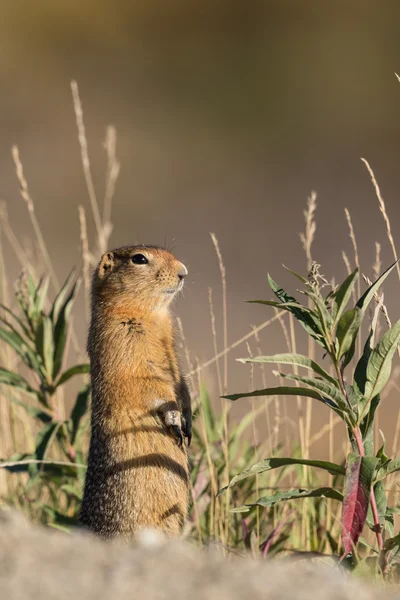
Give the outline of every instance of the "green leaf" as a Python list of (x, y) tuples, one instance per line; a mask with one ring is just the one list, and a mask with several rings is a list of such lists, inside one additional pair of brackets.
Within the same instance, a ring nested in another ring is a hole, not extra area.
[(331, 331), (331, 317), (324, 300), (320, 295), (314, 292), (310, 292), (306, 291), (305, 293), (314, 303), (316, 307), (319, 318), (319, 322), (321, 323), (323, 332), (325, 336)]
[(365, 292), (357, 302), (356, 306), (361, 309), (364, 314), (369, 304), (380, 286), (396, 266), (399, 261), (398, 260), (392, 264)]
[(263, 396), (300, 396), (314, 398), (323, 403), (332, 406), (332, 403), (325, 398), (319, 393), (309, 388), (294, 387), (277, 386), (279, 387), (267, 388), (260, 390), (223, 396), (221, 397), (233, 401), (241, 398)]
[(355, 341), (358, 333), (362, 318), (362, 313), (360, 308), (356, 307), (343, 314), (338, 323), (336, 331), (337, 345), (336, 357), (338, 361), (348, 352), (350, 357), (346, 356), (346, 365), (350, 361), (354, 353)]
[(294, 489), (281, 492), (268, 496), (263, 497), (253, 503), (247, 504), (242, 507), (233, 509), (231, 512), (248, 512), (251, 508), (259, 506), (266, 507), (271, 507), (282, 501), (309, 498), (321, 497), (334, 499), (343, 502), (343, 496), (339, 491), (329, 487), (321, 487), (313, 490), (299, 489)]
[[(349, 333), (348, 337), (352, 337), (353, 340), (346, 351), (337, 354), (338, 358), (344, 357), (342, 365), (342, 370), (350, 363), (355, 351), (355, 344), (357, 336), (362, 320), (369, 305), (379, 287), (390, 273), (395, 267), (398, 261), (396, 261), (370, 286), (357, 302), (353, 311), (357, 311), (359, 308), (359, 316), (351, 325), (352, 329), (351, 334)], [(339, 322), (338, 327), (339, 329), (340, 322), (349, 312), (345, 313)]]
[(368, 362), (366, 372), (365, 393), (366, 405), (368, 405), (374, 397), (378, 395), (386, 384), (390, 376), (393, 356), (398, 346), (400, 338), (400, 320), (389, 329), (371, 353)]
[(310, 309), (302, 305), (297, 302), (281, 302), (266, 300), (247, 300), (246, 303), (253, 303), (265, 305), (270, 306), (281, 309), (288, 310), (289, 312), (293, 312), (292, 310), (293, 308), (298, 309), (302, 311), (311, 315), (316, 314)]
[(43, 423), (48, 423), (52, 420), (52, 416), (48, 413), (39, 408), (28, 404), (19, 399), (12, 396), (8, 396), (11, 401), (15, 404), (22, 407), (30, 416), (37, 419)]
[(303, 367), (314, 371), (333, 385), (339, 388), (338, 381), (334, 378), (317, 363), (304, 355), (289, 353), (282, 354), (278, 354), (269, 356), (261, 356), (250, 358), (244, 358), (236, 359), (240, 362), (245, 363), (251, 363), (256, 362), (263, 363), (290, 364)]
[(38, 460), (44, 460), (46, 453), (52, 442), (61, 424), (59, 421), (54, 421), (49, 424), (44, 426), (37, 435), (36, 439), (35, 458)]
[(324, 380), (293, 374), (278, 373), (279, 376), (288, 379), (302, 383), (309, 386), (319, 392), (322, 397), (332, 400), (335, 406), (343, 410), (347, 410), (346, 401), (338, 388), (329, 383)]
[(56, 324), (58, 318), (68, 292), (68, 288), (69, 288), (75, 276), (75, 269), (73, 269), (68, 276), (64, 283), (64, 284), (55, 299), (53, 303), (50, 315), (54, 325)]
[(362, 420), (360, 424), (360, 429), (363, 441), (364, 448), (366, 456), (373, 456), (375, 447), (374, 440), (374, 418), (376, 410), (380, 402), (380, 395), (374, 397), (370, 404), (368, 412)]
[(32, 348), (28, 344), (15, 330), (10, 330), (0, 327), (0, 338), (12, 347), (30, 369), (35, 370), (40, 377), (43, 372), (42, 366), (38, 359), (36, 354)]
[[(30, 465), (25, 463), (26, 464), (19, 464), (20, 461), (35, 459), (35, 456), (28, 454), (18, 453), (9, 457), (6, 461), (0, 460), (0, 468), (12, 473), (26, 473)], [(3, 466), (4, 463), (13, 463), (8, 466)]]
[(218, 432), (216, 426), (215, 417), (208, 392), (204, 386), (201, 386), (200, 393), (200, 408), (204, 421), (206, 435), (208, 441), (213, 442), (218, 439)]
[(37, 396), (37, 391), (31, 387), (24, 377), (18, 374), (3, 368), (0, 368), (0, 384), (4, 384), (18, 388), (31, 395)]
[(378, 450), (376, 456), (377, 457), (379, 461), (379, 465), (381, 466), (385, 464), (390, 460), (387, 454), (386, 453), (386, 440), (384, 436), (382, 431), (380, 429), (380, 434), (383, 440), (382, 445)]
[(387, 464), (379, 468), (375, 479), (378, 481), (382, 480), (388, 476), (389, 475), (395, 472), (400, 471), (400, 457), (396, 457)]
[(82, 491), (81, 489), (69, 484), (65, 484), (60, 487), (60, 490), (67, 494), (67, 495), (76, 499), (80, 501), (82, 497)]
[(284, 265), (282, 265), (284, 268), (298, 279), (304, 284), (308, 285), (309, 284), (308, 279), (299, 274), (293, 270)]
[(301, 459), (302, 458), (267, 458), (253, 465), (252, 467), (233, 477), (228, 486), (221, 489), (218, 493), (218, 496), (227, 489), (234, 486), (237, 482), (252, 476), (274, 469), (289, 465), (304, 465), (322, 469), (333, 475), (345, 475), (345, 469), (341, 466), (331, 462), (325, 461)]
[(336, 292), (334, 296), (334, 301), (332, 309), (332, 314), (333, 322), (332, 329), (335, 328), (350, 298), (355, 284), (359, 276), (359, 272), (358, 267), (347, 277)]
[(71, 440), (71, 444), (74, 445), (80, 425), (81, 419), (85, 416), (87, 412), (90, 393), (90, 386), (86, 386), (78, 395), (75, 404), (71, 413), (72, 431)]
[(45, 301), (46, 299), (49, 286), (50, 278), (49, 276), (42, 278), (40, 282), (36, 291), (36, 309), (38, 314), (42, 313), (44, 308)]
[(326, 347), (324, 339), (322, 338), (321, 323), (318, 322), (316, 314), (311, 312), (309, 309), (299, 304), (296, 299), (289, 294), (274, 282), (268, 274), (268, 280), (270, 287), (282, 304), (293, 303), (296, 305), (289, 309), (303, 327), (309, 334), (314, 339), (323, 347)]
[(355, 391), (358, 392), (361, 397), (363, 397), (365, 393), (366, 375), (368, 363), (372, 350), (371, 341), (374, 333), (372, 329), (371, 329), (363, 349), (363, 353), (358, 362), (355, 369), (354, 374), (354, 383)]
[(384, 550), (387, 552), (391, 551), (400, 546), (400, 533), (395, 536), (387, 539), (386, 539), (384, 543)]
[(53, 362), (54, 349), (53, 326), (51, 319), (46, 315), (42, 314), (40, 320), (37, 330), (36, 339), (36, 347), (41, 357), (44, 364), (48, 382), (52, 382)]
[(76, 365), (67, 370), (61, 375), (56, 384), (56, 388), (57, 387), (63, 384), (75, 375), (80, 374), (86, 374), (90, 373), (90, 364), (86, 363), (82, 364)]
[[(30, 340), (32, 340), (32, 336), (31, 333), (20, 318), (10, 309), (4, 305), (0, 303), (0, 308), (4, 310), (6, 313), (12, 317), (21, 329), (21, 330), (26, 337)], [(0, 320), (5, 324), (10, 327), (10, 323), (4, 318), (2, 317)]]
[(78, 290), (78, 280), (73, 285), (71, 290), (64, 303), (59, 309), (58, 316), (54, 329), (54, 339), (55, 343), (53, 377), (55, 380), (62, 366), (67, 335), (69, 324), (69, 319), (75, 297)]
[[(385, 489), (383, 483), (379, 480), (374, 486), (374, 493), (377, 506), (378, 513), (380, 525), (383, 526), (385, 522), (385, 518), (387, 507), (387, 499)], [(369, 528), (373, 531), (375, 530), (375, 524), (371, 506), (369, 503), (367, 517), (366, 521)]]

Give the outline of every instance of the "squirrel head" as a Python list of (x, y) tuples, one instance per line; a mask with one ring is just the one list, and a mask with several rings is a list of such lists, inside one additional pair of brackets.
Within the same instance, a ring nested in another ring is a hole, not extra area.
[(184, 279), (188, 272), (185, 266), (180, 262), (168, 251), (160, 247), (152, 246), (137, 245), (128, 247), (122, 247), (108, 252), (103, 255), (93, 277), (92, 294), (92, 302), (101, 301), (113, 304), (118, 309), (140, 309), (147, 312), (168, 306), (176, 295), (183, 287)]

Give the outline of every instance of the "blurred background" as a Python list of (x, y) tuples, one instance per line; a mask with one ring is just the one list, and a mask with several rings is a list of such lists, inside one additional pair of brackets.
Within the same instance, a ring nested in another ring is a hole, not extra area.
[[(112, 247), (135, 242), (169, 244), (189, 269), (187, 290), (177, 305), (192, 357), (205, 362), (213, 353), (207, 289), (213, 287), (219, 349), (222, 348), (221, 288), (218, 261), (208, 232), (216, 233), (225, 264), (228, 290), (228, 343), (232, 343), (274, 313), (265, 307), (242, 303), (243, 299), (270, 298), (266, 282), (267, 271), (294, 292), (296, 285), (280, 264), (306, 273), (306, 263), (298, 233), (304, 229), (303, 210), (311, 190), (318, 192), (317, 229), (312, 255), (328, 278), (345, 278), (342, 249), (354, 260), (343, 208), (351, 212), (363, 271), (372, 278), (376, 241), (381, 242), (383, 267), (393, 260), (372, 183), (360, 157), (368, 158), (381, 185), (396, 242), (400, 212), (398, 193), (400, 143), (400, 85), (394, 74), (400, 70), (400, 3), (393, 1), (298, 1), (174, 0), (97, 1), (3, 0), (0, 7), (0, 71), (1, 91), (0, 198), (6, 202), (10, 221), (20, 243), (31, 248), (33, 235), (25, 202), (21, 199), (10, 148), (17, 143), (35, 208), (57, 275), (63, 280), (72, 266), (81, 264), (78, 205), (86, 206), (90, 239), (95, 233), (83, 174), (70, 87), (72, 78), (78, 82), (83, 108), (93, 176), (99, 200), (104, 194), (106, 160), (103, 144), (107, 124), (115, 125), (118, 137), (117, 154), (122, 167), (113, 204)], [(248, 352), (245, 345), (229, 353), (229, 392), (249, 385), (249, 368), (232, 361)], [(287, 350), (279, 326), (265, 329), (261, 342), (265, 354)], [(393, 321), (399, 317), (398, 282), (394, 276), (388, 285), (386, 299)], [(7, 241), (3, 239), (7, 277), (15, 280), (21, 267)], [(86, 327), (82, 302), (74, 320), (83, 345)], [(315, 411), (315, 426), (323, 417)]]

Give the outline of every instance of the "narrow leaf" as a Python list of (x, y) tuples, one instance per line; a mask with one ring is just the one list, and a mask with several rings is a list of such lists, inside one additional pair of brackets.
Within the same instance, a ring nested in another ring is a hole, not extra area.
[(371, 487), (376, 463), (376, 459), (370, 458), (362, 457), (355, 453), (349, 453), (346, 468), (346, 479), (343, 504), (342, 517), (342, 542), (345, 556), (353, 552), (353, 546), (356, 545), (361, 534), (366, 520)]
[[(295, 298), (289, 294), (274, 282), (274, 281), (268, 274), (268, 280), (270, 287), (281, 303), (293, 303), (297, 305), (289, 309), (303, 327), (309, 334), (314, 339), (323, 347), (325, 348), (325, 343), (322, 337), (321, 325), (318, 321), (315, 313), (310, 314), (310, 309), (306, 308), (299, 304)], [(299, 305), (302, 308), (298, 308)]]
[(67, 335), (69, 324), (69, 319), (75, 297), (79, 287), (79, 280), (73, 285), (71, 290), (64, 303), (59, 310), (58, 317), (54, 329), (54, 359), (53, 378), (56, 378), (62, 366)]
[[(29, 330), (25, 325), (21, 319), (10, 309), (4, 305), (0, 303), (0, 308), (6, 312), (6, 313), (12, 317), (21, 329), (21, 330), (26, 337), (31, 340), (32, 338), (31, 332)], [(5, 324), (9, 326), (11, 326), (10, 325), (6, 319), (2, 317), (0, 320)]]
[(367, 404), (376, 396), (380, 393), (390, 377), (392, 360), (400, 340), (400, 320), (390, 328), (370, 354), (366, 371), (365, 396)]
[(4, 384), (18, 388), (31, 395), (37, 396), (37, 391), (31, 387), (29, 383), (20, 375), (3, 368), (0, 368), (0, 384)]
[(75, 276), (75, 269), (73, 269), (68, 276), (61, 289), (55, 299), (53, 303), (50, 315), (54, 325), (56, 323), (68, 292), (68, 289), (73, 280)]
[(0, 338), (12, 347), (22, 359), (28, 367), (35, 370), (39, 375), (42, 374), (42, 367), (35, 352), (21, 336), (14, 330), (10, 330), (0, 327)]
[(284, 265), (282, 265), (285, 269), (293, 275), (302, 282), (302, 283), (307, 285), (309, 283), (307, 279), (298, 273)]
[(331, 462), (326, 461), (312, 460), (293, 458), (267, 458), (253, 465), (252, 467), (233, 477), (228, 486), (224, 487), (219, 491), (218, 495), (230, 487), (233, 487), (237, 482), (252, 476), (274, 469), (289, 465), (304, 465), (322, 469), (333, 475), (345, 475), (345, 469), (341, 466)]
[(48, 449), (57, 431), (61, 424), (60, 422), (56, 421), (44, 426), (37, 435), (36, 440), (35, 458), (38, 460), (42, 460), (45, 456)]
[(332, 309), (333, 325), (332, 327), (335, 328), (350, 298), (355, 284), (359, 276), (359, 272), (358, 267), (347, 277), (336, 292), (334, 296), (334, 301)]
[(72, 430), (71, 441), (72, 445), (74, 445), (77, 435), (80, 426), (81, 420), (87, 412), (90, 393), (90, 386), (88, 386), (78, 394), (75, 404), (71, 413)]
[(36, 347), (41, 357), (44, 364), (48, 382), (52, 381), (54, 347), (53, 330), (53, 325), (51, 319), (46, 315), (42, 314), (40, 320), (36, 336)]
[(400, 471), (400, 457), (396, 457), (387, 464), (379, 468), (377, 473), (376, 480), (378, 481), (382, 480), (392, 473), (399, 471)]
[(358, 301), (356, 305), (358, 307), (365, 313), (366, 309), (373, 298), (375, 293), (376, 293), (380, 286), (391, 272), (396, 266), (399, 261), (398, 260), (392, 264), (365, 292)]
[[(385, 522), (385, 518), (387, 507), (387, 499), (385, 489), (383, 484), (380, 480), (374, 484), (374, 493), (376, 502), (380, 525), (383, 526)], [(369, 503), (366, 521), (369, 528), (373, 531), (375, 531), (375, 524), (371, 506)]]
[(223, 396), (221, 397), (233, 401), (235, 401), (241, 398), (261, 396), (302, 396), (316, 399), (321, 402), (330, 406), (332, 406), (332, 402), (325, 398), (319, 393), (314, 390), (308, 388), (279, 386), (278, 387), (268, 388), (260, 390)]
[(209, 395), (207, 391), (203, 385), (200, 390), (200, 409), (202, 413), (204, 421), (207, 439), (211, 442), (215, 442), (218, 437), (218, 433), (215, 422), (215, 416), (212, 407)]
[(279, 502), (287, 500), (293, 500), (297, 499), (318, 497), (331, 498), (343, 502), (343, 495), (338, 491), (333, 488), (327, 487), (322, 487), (312, 490), (298, 489), (288, 490), (283, 492), (279, 492), (273, 495), (263, 497), (253, 503), (247, 504), (243, 506), (232, 510), (232, 512), (247, 512), (252, 508), (258, 506), (267, 507), (271, 507)]
[(37, 289), (36, 300), (36, 309), (39, 314), (43, 312), (45, 302), (49, 286), (50, 279), (49, 275), (41, 280)]
[(80, 374), (86, 374), (90, 373), (90, 364), (86, 363), (84, 364), (76, 365), (67, 370), (61, 375), (56, 384), (56, 388), (57, 387), (63, 384), (75, 375)]
[(312, 370), (328, 381), (333, 385), (339, 388), (337, 380), (330, 375), (326, 370), (317, 363), (306, 356), (299, 354), (286, 353), (284, 354), (279, 354), (268, 356), (261, 356), (250, 358), (243, 358), (237, 359), (239, 362), (246, 363), (260, 362), (261, 363), (290, 364), (303, 367), (307, 369)]
[(30, 405), (19, 399), (12, 396), (7, 397), (15, 404), (22, 407), (30, 416), (37, 419), (43, 423), (49, 423), (52, 419), (51, 415), (43, 410), (32, 405)]
[(337, 352), (336, 354), (338, 361), (354, 346), (361, 322), (362, 318), (361, 308), (356, 307), (343, 314), (338, 323), (336, 331), (337, 343)]
[(346, 409), (346, 401), (339, 389), (331, 384), (323, 380), (310, 377), (293, 374), (278, 373), (281, 377), (302, 383), (309, 386), (322, 394), (320, 395), (333, 401), (334, 405), (342, 409)]

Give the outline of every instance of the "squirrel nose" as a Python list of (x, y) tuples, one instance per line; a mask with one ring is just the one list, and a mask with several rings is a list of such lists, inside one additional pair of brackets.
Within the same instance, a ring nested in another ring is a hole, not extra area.
[(187, 268), (181, 262), (178, 270), (177, 273), (177, 274), (180, 281), (183, 281), (186, 276), (188, 273)]

